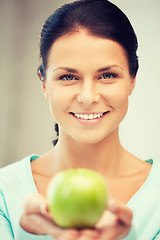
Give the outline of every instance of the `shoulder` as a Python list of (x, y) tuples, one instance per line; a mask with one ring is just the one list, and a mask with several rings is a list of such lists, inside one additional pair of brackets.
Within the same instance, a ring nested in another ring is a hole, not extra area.
[(18, 222), (17, 220), (20, 215), (22, 208), (23, 202), (26, 196), (35, 192), (36, 192), (36, 188), (35, 188), (30, 167), (30, 160), (31, 156), (28, 156), (20, 161), (0, 169), (0, 215), (2, 215), (13, 223)]
[(158, 200), (158, 197), (160, 200), (160, 161), (156, 159), (151, 159), (147, 161), (147, 164), (151, 166), (147, 169), (149, 170), (147, 176), (147, 177), (142, 187), (143, 190), (148, 191), (149, 191), (151, 197), (152, 196), (153, 196), (152, 194), (154, 194), (154, 197), (155, 201), (156, 199), (156, 195)]
[(5, 167), (0, 169), (0, 215), (9, 220), (10, 218), (10, 212), (8, 208), (10, 204), (11, 201), (12, 203), (13, 208), (16, 201), (17, 193), (17, 189), (19, 185), (19, 182), (22, 181), (23, 170), (26, 160), (27, 159), (24, 159), (20, 161), (9, 165)]
[(3, 199), (7, 205), (7, 201), (14, 201), (21, 193), (25, 191), (25, 187), (27, 179), (27, 174), (29, 167), (30, 160), (30, 156), (29, 156), (15, 163), (9, 165), (5, 167), (0, 169), (0, 196), (1, 200)]
[(159, 218), (160, 214), (160, 206), (159, 202), (160, 198), (160, 161), (153, 159), (153, 163), (152, 163), (150, 171), (146, 180), (142, 186), (136, 193), (128, 203), (128, 206), (133, 210), (134, 216), (133, 220), (133, 224), (136, 230), (137, 236), (141, 239), (153, 239), (156, 235), (160, 228)]
[(155, 159), (154, 159), (152, 164), (152, 168), (151, 168), (148, 180), (148, 184), (151, 183), (152, 183), (152, 187), (158, 189), (160, 193), (160, 161)]
[(35, 188), (31, 170), (30, 163), (31, 156), (29, 156), (22, 159), (22, 160), (12, 164), (0, 169), (0, 197), (4, 200), (6, 205), (18, 201), (28, 194), (35, 192), (36, 190)]
[(12, 193), (14, 196), (15, 194), (14, 199), (16, 198), (15, 192), (17, 192), (18, 195), (23, 195), (23, 193), (31, 193), (36, 192), (36, 187), (34, 183), (31, 166), (31, 160), (36, 158), (36, 155), (30, 155), (19, 161), (15, 163), (9, 165), (5, 167), (0, 169), (0, 192), (5, 194), (7, 195)]
[(53, 150), (50, 151), (39, 157), (38, 158), (36, 161), (32, 161), (31, 163), (31, 167), (33, 175), (42, 175), (46, 177), (51, 177), (55, 174), (56, 170), (55, 166), (57, 165), (55, 164), (54, 163), (54, 157)]
[(0, 169), (0, 190), (3, 187), (9, 187), (11, 185), (13, 186), (18, 181), (22, 180), (22, 176), (24, 176), (25, 169), (26, 169), (28, 164), (30, 160), (30, 156), (29, 156), (17, 162), (9, 165), (5, 167)]

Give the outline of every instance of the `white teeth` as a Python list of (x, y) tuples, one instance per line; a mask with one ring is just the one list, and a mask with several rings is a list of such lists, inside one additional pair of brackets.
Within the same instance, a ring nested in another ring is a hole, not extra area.
[(86, 114), (82, 117), (86, 120), (88, 120), (89, 116)]
[(89, 114), (89, 118), (91, 121), (94, 117), (93, 114)]
[(90, 115), (86, 114), (82, 115), (84, 114), (75, 114), (77, 113), (73, 114), (78, 118), (79, 118), (87, 120), (89, 119), (90, 120), (94, 119), (99, 118), (103, 115), (103, 113), (93, 114), (88, 114)]

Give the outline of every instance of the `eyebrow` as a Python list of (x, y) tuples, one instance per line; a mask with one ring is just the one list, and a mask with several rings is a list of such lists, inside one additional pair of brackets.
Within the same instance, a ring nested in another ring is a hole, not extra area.
[(114, 67), (119, 68), (121, 68), (119, 69), (124, 70), (123, 67), (122, 67), (118, 65), (111, 65), (109, 66), (103, 67), (97, 70), (97, 72), (103, 72), (111, 69), (112, 68), (116, 68)]
[[(58, 70), (64, 70), (71, 73), (76, 73), (80, 72), (76, 69), (75, 69), (68, 67), (59, 67), (53, 70), (53, 72), (54, 72)], [(112, 68), (116, 68), (114, 67), (118, 68), (117, 67), (121, 69), (122, 70), (124, 70), (123, 67), (122, 67), (118, 65), (111, 65), (109, 66), (103, 67), (97, 70), (97, 72), (103, 72), (111, 69)]]
[(64, 70), (71, 73), (78, 73), (78, 70), (72, 68), (66, 67), (59, 67), (53, 70), (53, 72), (54, 72), (58, 70)]

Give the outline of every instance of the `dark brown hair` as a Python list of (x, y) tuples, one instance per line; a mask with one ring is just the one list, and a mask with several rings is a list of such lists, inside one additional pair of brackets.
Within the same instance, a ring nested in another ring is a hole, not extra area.
[[(107, 0), (79, 0), (62, 6), (55, 11), (46, 21), (43, 26), (41, 34), (40, 43), (40, 50), (41, 64), (38, 70), (39, 76), (41, 80), (45, 80), (45, 74), (47, 67), (47, 62), (50, 49), (54, 42), (59, 38), (65, 34), (72, 32), (78, 31), (81, 29), (85, 29), (89, 33), (96, 36), (112, 40), (118, 42), (125, 49), (128, 59), (130, 75), (135, 77), (138, 69), (138, 58), (136, 53), (138, 45), (136, 35), (130, 22), (126, 15), (114, 4)], [(58, 125), (56, 124), (56, 129), (58, 135)]]

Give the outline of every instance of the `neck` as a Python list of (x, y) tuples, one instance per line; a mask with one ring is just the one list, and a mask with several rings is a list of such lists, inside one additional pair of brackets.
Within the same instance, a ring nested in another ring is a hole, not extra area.
[(114, 176), (118, 174), (118, 170), (120, 166), (122, 157), (124, 150), (120, 144), (119, 138), (118, 129), (117, 129), (113, 132), (102, 141), (97, 143), (91, 144), (84, 144), (76, 142), (72, 139), (65, 135), (66, 136), (60, 136), (60, 138), (55, 148), (54, 149), (54, 156), (57, 162), (58, 169), (75, 168), (87, 168), (98, 171), (99, 172), (104, 175), (110, 176)]

